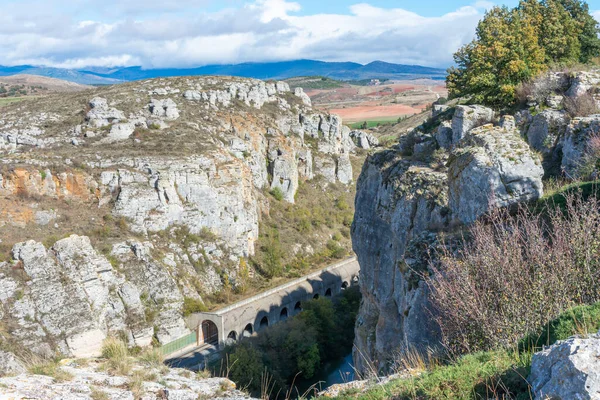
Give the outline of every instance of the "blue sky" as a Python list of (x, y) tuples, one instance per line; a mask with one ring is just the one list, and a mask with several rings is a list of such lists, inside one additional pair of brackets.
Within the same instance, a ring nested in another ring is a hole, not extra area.
[[(74, 68), (97, 66), (108, 67), (140, 65), (146, 68), (161, 67), (189, 67), (209, 64), (290, 60), (302, 58), (330, 61), (352, 61), (366, 63), (376, 60), (400, 63), (445, 67), (452, 63), (452, 54), (458, 47), (472, 40), (477, 23), (488, 8), (494, 5), (516, 6), (517, 0), (362, 0), (356, 1), (326, 0), (9, 0), (0, 0), (0, 65), (30, 64)], [(588, 1), (591, 8), (600, 19), (600, 0)]]

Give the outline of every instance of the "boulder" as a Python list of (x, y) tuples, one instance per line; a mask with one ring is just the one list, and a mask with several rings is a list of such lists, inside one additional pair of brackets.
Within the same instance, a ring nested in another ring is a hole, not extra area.
[(179, 118), (179, 111), (175, 102), (172, 99), (168, 98), (162, 100), (152, 99), (148, 107), (150, 112), (154, 117), (163, 118), (167, 120), (175, 120)]
[(435, 117), (443, 113), (449, 109), (449, 106), (445, 105), (435, 104), (432, 107), (432, 117), (436, 118)]
[(125, 118), (123, 112), (109, 106), (106, 99), (99, 97), (95, 97), (89, 102), (90, 110), (86, 115), (89, 125), (96, 128), (106, 126)]
[(362, 131), (358, 130), (352, 130), (349, 134), (356, 146), (363, 149), (370, 149), (371, 147), (375, 147), (379, 145), (379, 140), (373, 135), (367, 132)]
[(507, 207), (522, 202), (537, 199), (543, 195), (542, 177), (544, 173), (540, 160), (521, 138), (517, 131), (507, 132), (503, 129), (490, 124), (473, 130), (464, 138), (459, 147), (452, 154), (448, 163), (449, 207), (455, 220), (465, 224), (470, 224), (493, 207)]
[(504, 129), (508, 131), (513, 131), (516, 127), (516, 121), (514, 117), (510, 115), (505, 115), (503, 116), (502, 116), (499, 122), (499, 126)]
[(448, 149), (452, 146), (452, 141), (453, 136), (452, 125), (450, 121), (443, 121), (439, 126), (435, 134), (436, 141), (441, 148)]
[(306, 106), (311, 107), (312, 105), (310, 97), (304, 92), (302, 88), (296, 88), (295, 91), (295, 96), (299, 97)]
[(485, 124), (491, 122), (494, 116), (493, 110), (489, 108), (477, 105), (471, 106), (461, 106), (457, 106), (452, 121), (452, 128), (453, 136), (452, 140), (453, 144), (458, 143), (471, 129)]
[(0, 377), (8, 375), (16, 375), (27, 372), (27, 370), (23, 364), (11, 353), (0, 350)]
[(566, 129), (562, 150), (563, 155), (562, 160), (562, 171), (566, 178), (573, 179), (577, 179), (586, 171), (582, 171), (582, 166), (584, 162), (592, 139), (600, 137), (600, 115), (581, 118), (576, 118), (570, 122)]
[(585, 337), (572, 337), (564, 341), (560, 341), (549, 347), (533, 355), (530, 374), (528, 380), (536, 400), (555, 399), (565, 400), (570, 399), (600, 399), (600, 334), (596, 334)]
[(548, 110), (544, 110), (533, 117), (525, 134), (526, 139), (530, 146), (534, 149), (541, 152), (546, 153), (553, 149), (557, 141), (557, 139), (563, 135), (566, 129), (568, 122), (568, 117), (565, 111)]
[(600, 83), (600, 74), (596, 71), (581, 71), (576, 73), (574, 77), (571, 78), (571, 84), (569, 88), (566, 93), (567, 96), (572, 97), (577, 97), (582, 95), (588, 92), (592, 88)]

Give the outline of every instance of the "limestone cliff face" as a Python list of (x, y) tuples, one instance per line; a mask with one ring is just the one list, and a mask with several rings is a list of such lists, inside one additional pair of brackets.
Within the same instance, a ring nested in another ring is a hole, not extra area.
[[(493, 115), (491, 110), (480, 107), (460, 107), (452, 122), (440, 125), (445, 130), (459, 128), (459, 134), (435, 135), (443, 141), (416, 130), (403, 138), (397, 147), (370, 156), (365, 163), (358, 182), (352, 237), (353, 245), (361, 267), (360, 283), (363, 299), (356, 327), (354, 359), (357, 367), (362, 372), (387, 370), (398, 352), (407, 349), (425, 351), (439, 346), (439, 333), (433, 320), (429, 303), (429, 290), (423, 279), (423, 274), (429, 273), (429, 257), (435, 257), (435, 247), (440, 245), (436, 233), (458, 224), (469, 224), (494, 207), (508, 207), (523, 201), (539, 198), (542, 194), (542, 163), (520, 135), (512, 118), (503, 118), (501, 126), (487, 125), (479, 126)], [(445, 147), (449, 150), (436, 150)]]
[(202, 296), (220, 291), (224, 285), (237, 286), (239, 259), (254, 255), (262, 215), (269, 214), (270, 192), (280, 191), (285, 202), (293, 203), (300, 183), (317, 178), (324, 182), (350, 184), (353, 179), (350, 155), (356, 146), (339, 117), (314, 111), (302, 90), (291, 92), (286, 82), (269, 83), (248, 79), (202, 77), (148, 80), (3, 107), (0, 126), (0, 338), (39, 353), (85, 356), (97, 354), (103, 339), (110, 335), (125, 335), (131, 345), (148, 346), (153, 339), (164, 344), (189, 332), (183, 320), (182, 307), (185, 297), (200, 301)]

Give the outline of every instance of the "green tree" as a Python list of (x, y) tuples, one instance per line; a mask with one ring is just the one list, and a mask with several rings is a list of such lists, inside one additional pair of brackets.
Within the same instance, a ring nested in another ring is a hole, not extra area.
[(598, 27), (598, 23), (590, 13), (588, 4), (584, 1), (578, 0), (559, 0), (560, 3), (574, 20), (577, 27), (580, 46), (580, 61), (584, 63), (591, 61), (591, 59), (600, 55), (600, 40), (598, 36), (600, 32)]
[(237, 345), (229, 355), (229, 367), (230, 365), (229, 377), (241, 387), (245, 387), (254, 392), (260, 392), (261, 386), (260, 377), (264, 370), (264, 364), (262, 360), (262, 354), (248, 342), (242, 342)]
[(447, 84), (451, 98), (469, 96), (472, 102), (501, 107), (514, 103), (516, 89), (519, 84), (536, 76), (548, 69), (549, 65), (556, 63), (586, 62), (600, 54), (600, 44), (597, 23), (590, 14), (586, 3), (578, 0), (521, 0), (517, 8), (496, 7), (488, 11), (477, 27), (475, 40), (461, 48), (454, 54), (455, 66), (448, 69)]

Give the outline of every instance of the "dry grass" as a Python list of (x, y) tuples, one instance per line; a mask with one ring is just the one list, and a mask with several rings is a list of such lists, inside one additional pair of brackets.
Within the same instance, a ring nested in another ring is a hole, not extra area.
[(164, 356), (160, 349), (156, 348), (151, 348), (153, 349), (148, 349), (144, 351), (138, 356), (138, 360), (143, 364), (149, 367), (155, 368), (159, 368), (163, 366), (164, 360)]
[(127, 375), (131, 372), (132, 366), (132, 361), (126, 344), (122, 341), (116, 338), (106, 338), (103, 344), (102, 351), (102, 357), (107, 360), (106, 369), (115, 374), (120, 375)]
[(60, 382), (65, 381), (69, 381), (73, 379), (73, 375), (63, 370), (57, 360), (42, 359), (34, 356), (25, 362), (27, 368), (29, 373), (36, 375), (43, 375), (52, 377)]

